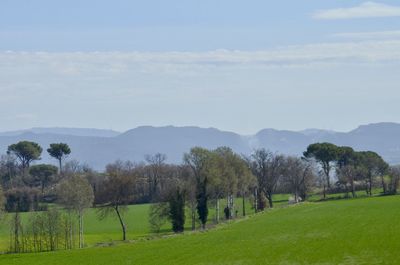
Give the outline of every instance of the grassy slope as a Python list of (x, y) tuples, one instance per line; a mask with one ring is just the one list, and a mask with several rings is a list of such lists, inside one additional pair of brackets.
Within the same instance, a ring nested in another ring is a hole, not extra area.
[[(117, 218), (114, 214), (103, 220), (99, 220), (98, 215), (95, 209), (89, 209), (85, 214), (84, 218), (85, 234), (85, 242), (88, 246), (92, 246), (102, 242), (108, 242), (122, 239), (122, 234), (119, 222)], [(127, 225), (127, 239), (136, 239), (151, 234), (148, 217), (150, 204), (143, 204), (141, 205), (130, 205), (124, 215), (124, 220)], [(0, 251), (6, 251), (9, 243), (9, 233), (10, 214), (7, 219), (0, 223)], [(242, 213), (242, 199), (236, 199), (235, 204), (240, 216)], [(213, 222), (215, 214), (215, 209), (211, 208), (209, 210), (209, 223)], [(191, 229), (190, 213), (186, 213), (187, 220), (185, 226), (187, 230)], [(161, 232), (171, 232), (171, 226), (168, 222), (162, 227)], [(225, 200), (221, 200), (220, 205), (220, 217), (222, 220), (224, 215), (223, 210), (225, 204)], [(251, 209), (250, 201), (246, 201), (246, 207), (247, 213), (252, 213), (255, 211)], [(277, 199), (287, 201), (287, 195), (277, 195)], [(30, 213), (21, 213), (23, 221), (28, 219)], [(201, 225), (197, 224), (198, 228)], [(211, 204), (210, 207), (214, 207)]]
[(311, 264), (395, 264), (400, 261), (397, 253), (400, 246), (400, 196), (333, 201), (320, 203), (311, 203), (280, 209), (276, 209), (233, 224), (223, 225), (218, 229), (203, 233), (190, 233), (180, 236), (103, 248), (91, 248), (80, 250), (36, 254), (6, 255), (0, 256), (0, 264), (16, 264), (20, 265), (49, 264), (144, 264)]

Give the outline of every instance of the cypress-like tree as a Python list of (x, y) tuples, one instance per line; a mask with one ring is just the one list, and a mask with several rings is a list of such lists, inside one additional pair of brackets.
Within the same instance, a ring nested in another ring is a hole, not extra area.
[(172, 230), (177, 233), (182, 232), (184, 231), (185, 217), (185, 193), (186, 192), (182, 191), (178, 186), (175, 191), (170, 198), (169, 203), (169, 217), (172, 223)]

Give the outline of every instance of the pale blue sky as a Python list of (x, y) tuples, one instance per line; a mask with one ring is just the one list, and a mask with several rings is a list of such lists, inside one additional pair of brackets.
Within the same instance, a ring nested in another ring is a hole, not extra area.
[(142, 125), (194, 125), (217, 128), (250, 134), (266, 127), (298, 130), (311, 127), (339, 130), (349, 130), (360, 124), (382, 121), (400, 122), (400, 110), (397, 106), (400, 99), (400, 5), (399, 1), (311, 0), (249, 1), (220, 0), (174, 1), (101, 1), (1, 0), (0, 5), (0, 131), (42, 126), (91, 127), (124, 130)]

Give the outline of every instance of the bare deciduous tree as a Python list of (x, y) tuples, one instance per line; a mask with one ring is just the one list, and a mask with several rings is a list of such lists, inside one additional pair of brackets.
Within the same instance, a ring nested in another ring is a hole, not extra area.
[(396, 194), (400, 183), (400, 166), (392, 166), (391, 168), (390, 166), (389, 173), (390, 179), (389, 190), (391, 194)]
[(297, 203), (300, 199), (304, 200), (307, 195), (307, 193), (315, 178), (314, 169), (311, 163), (296, 157), (289, 156), (285, 158), (285, 163), (283, 171), (283, 180), (284, 184), (288, 189), (294, 196), (294, 201)]
[(273, 206), (273, 195), (275, 191), (278, 181), (283, 174), (284, 156), (272, 153), (264, 149), (258, 149), (252, 154), (251, 159), (251, 166), (253, 174), (257, 177), (258, 182), (258, 186), (261, 192), (263, 192), (258, 194), (261, 195), (263, 193), (266, 197), (268, 201), (270, 208), (274, 207)]
[(68, 209), (76, 212), (78, 216), (79, 224), (79, 247), (83, 249), (84, 243), (83, 215), (85, 209), (90, 207), (93, 205), (94, 197), (93, 190), (91, 186), (88, 181), (84, 177), (77, 175), (72, 175), (64, 180), (59, 184), (57, 192), (60, 203)]
[(133, 173), (133, 164), (129, 162), (116, 161), (115, 163), (107, 165), (106, 170), (107, 176), (96, 193), (97, 201), (100, 205), (99, 210), (99, 214), (100, 218), (104, 218), (114, 212), (117, 216), (122, 229), (122, 239), (126, 241), (126, 225), (123, 219), (123, 212), (127, 209), (126, 207), (134, 198), (134, 192), (136, 177)]
[(149, 178), (149, 192), (150, 198), (152, 201), (156, 200), (159, 193), (160, 188), (161, 180), (165, 173), (165, 161), (167, 158), (165, 154), (158, 153), (154, 155), (148, 155), (144, 158), (148, 164)]

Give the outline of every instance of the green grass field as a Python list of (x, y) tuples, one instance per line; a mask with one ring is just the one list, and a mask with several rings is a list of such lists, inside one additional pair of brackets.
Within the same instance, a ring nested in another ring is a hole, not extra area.
[[(121, 231), (118, 219), (113, 215), (103, 220), (99, 220), (97, 213), (95, 209), (90, 209), (86, 211), (84, 218), (85, 232), (85, 245), (89, 247), (104, 243), (108, 243), (121, 240)], [(128, 210), (124, 214), (124, 220), (127, 225), (127, 238), (131, 240), (149, 236), (151, 234), (148, 217), (149, 209), (150, 204), (144, 204), (140, 205), (134, 205), (128, 206)], [(0, 222), (0, 252), (7, 251), (9, 244), (9, 230), (10, 216)], [(274, 199), (275, 208), (287, 205), (289, 194), (275, 194)], [(209, 214), (209, 224), (213, 224), (216, 215), (214, 205), (210, 203)], [(240, 218), (242, 214), (242, 200), (238, 197), (235, 201), (235, 208), (238, 212)], [(251, 202), (246, 199), (246, 212), (249, 214), (255, 213)], [(226, 204), (225, 199), (220, 199), (220, 217), (223, 221), (224, 215), (223, 210)], [(187, 219), (185, 226), (185, 230), (191, 230), (190, 212), (186, 213)], [(343, 198), (346, 194), (329, 194), (327, 199), (332, 199)], [(167, 233), (171, 231), (170, 223), (166, 223), (161, 230), (162, 233)], [(321, 199), (320, 195), (313, 194), (309, 199), (311, 201), (317, 201)], [(21, 213), (23, 221), (29, 218), (29, 213)], [(359, 191), (357, 196), (365, 196), (365, 191)], [(380, 190), (376, 189), (373, 193), (379, 194)], [(200, 227), (199, 222), (195, 226)]]
[(170, 236), (165, 238), (152, 240), (139, 240), (133, 243), (129, 243), (108, 247), (95, 247), (78, 250), (34, 254), (0, 255), (0, 264), (18, 265), (53, 264), (86, 264), (90, 265), (113, 264), (395, 264), (400, 263), (399, 253), (400, 243), (400, 196), (386, 196), (380, 197), (366, 198), (310, 203), (275, 209), (227, 224), (223, 224), (214, 229), (204, 232), (187, 232), (182, 235)]
[[(101, 220), (98, 217), (96, 209), (90, 209), (85, 212), (84, 218), (85, 234), (85, 244), (90, 247), (99, 244), (122, 240), (122, 234), (119, 222), (116, 215), (111, 215), (105, 219)], [(128, 210), (122, 215), (127, 226), (127, 239), (131, 240), (149, 236), (152, 233), (149, 224), (149, 217), (148, 219), (150, 204), (143, 204), (128, 206)], [(9, 245), (9, 235), (10, 233), (9, 226), (11, 215), (9, 214), (7, 218), (0, 223), (0, 252), (6, 252)], [(209, 222), (211, 225), (214, 221), (216, 213), (213, 205), (210, 205), (209, 214)], [(239, 217), (242, 215), (242, 200), (238, 197), (235, 201), (235, 207), (238, 211)], [(171, 233), (171, 226), (168, 221), (161, 229), (161, 233)], [(224, 217), (223, 210), (226, 204), (225, 200), (220, 200), (220, 217), (222, 221)], [(187, 219), (185, 226), (185, 230), (191, 230), (191, 224), (190, 215), (188, 211), (186, 215)], [(288, 195), (277, 195), (276, 198), (278, 204), (282, 204), (283, 200), (287, 200)], [(249, 214), (254, 213), (250, 202), (246, 199), (246, 210)], [(23, 222), (29, 218), (30, 213), (21, 213)], [(200, 227), (199, 223), (195, 226)]]

